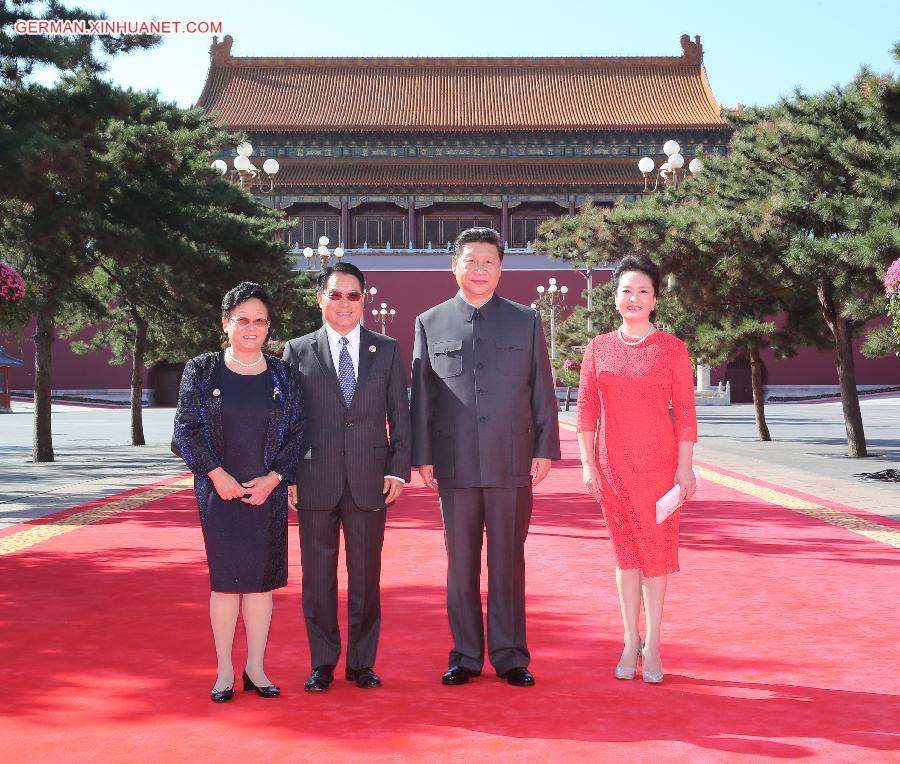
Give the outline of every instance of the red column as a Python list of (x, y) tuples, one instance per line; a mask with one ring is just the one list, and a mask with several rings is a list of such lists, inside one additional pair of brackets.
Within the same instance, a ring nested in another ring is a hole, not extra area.
[(573, 195), (569, 197), (569, 209), (568, 214), (574, 216), (576, 213), (576, 203), (575, 196)]
[(339, 238), (343, 243), (346, 248), (352, 247), (350, 233), (350, 220), (348, 203), (343, 199), (341, 203), (340, 220), (340, 231)]
[(411, 197), (409, 201), (408, 214), (408, 246), (415, 248), (416, 244), (416, 211), (414, 198)]
[(509, 205), (507, 199), (503, 199), (501, 207), (501, 240), (506, 244), (509, 239)]

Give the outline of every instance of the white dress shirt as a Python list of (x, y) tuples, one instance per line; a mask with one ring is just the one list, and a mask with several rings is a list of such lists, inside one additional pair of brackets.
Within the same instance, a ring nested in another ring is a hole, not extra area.
[(360, 325), (358, 324), (346, 335), (341, 335), (326, 322), (324, 324), (329, 341), (329, 346), (335, 370), (339, 371), (340, 366), (339, 361), (342, 345), (340, 341), (343, 336), (346, 336), (348, 342), (347, 347), (352, 363), (354, 372), (354, 376), (358, 379), (360, 342)]
[[(358, 323), (348, 334), (342, 335), (331, 327), (326, 320), (324, 325), (328, 338), (330, 351), (336, 373), (340, 369), (339, 359), (342, 347), (341, 339), (345, 335), (348, 340), (347, 347), (352, 363), (355, 377), (358, 381), (359, 367), (360, 339), (361, 339), (360, 325)], [(384, 476), (405, 483), (402, 478), (391, 475)]]

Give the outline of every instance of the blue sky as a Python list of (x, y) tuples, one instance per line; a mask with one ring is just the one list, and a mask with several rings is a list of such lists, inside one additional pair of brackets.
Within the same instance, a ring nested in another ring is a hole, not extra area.
[[(850, 80), (863, 64), (878, 72), (899, 71), (889, 51), (900, 38), (900, 2), (883, 0), (787, 0), (746, 3), (701, 0), (677, 2), (609, 0), (555, 2), (464, 0), (438, 3), (406, 0), (344, 0), (340, 2), (267, 0), (256, 3), (203, 0), (156, 0), (152, 3), (129, 0), (82, 0), (78, 5), (119, 20), (222, 20), (224, 33), (235, 37), (233, 54), (240, 56), (533, 56), (680, 55), (679, 37), (683, 33), (702, 35), (706, 67), (714, 94), (723, 105), (766, 105), (800, 87), (807, 92), (818, 92)], [(170, 35), (155, 50), (122, 56), (110, 64), (110, 77), (123, 86), (160, 91), (162, 98), (190, 107), (202, 91), (209, 62), (210, 36)]]

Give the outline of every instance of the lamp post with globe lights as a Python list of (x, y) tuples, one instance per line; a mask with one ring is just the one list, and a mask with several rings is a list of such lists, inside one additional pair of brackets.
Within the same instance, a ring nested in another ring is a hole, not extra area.
[[(318, 241), (318, 246), (316, 250), (308, 246), (301, 250), (298, 242), (295, 242), (294, 248), (290, 250), (290, 254), (297, 255), (301, 255), (306, 259), (306, 271), (317, 270), (324, 270), (329, 264), (332, 255), (340, 262), (344, 255), (344, 250), (341, 246), (336, 247), (332, 250), (328, 248), (329, 240), (327, 236), (321, 236)], [(319, 259), (317, 267), (313, 265), (313, 257), (318, 256)]]
[(372, 309), (371, 313), (375, 320), (381, 323), (381, 333), (386, 335), (386, 324), (392, 321), (396, 314), (396, 310), (392, 308), (389, 308), (387, 302), (382, 302), (380, 309)]
[(556, 348), (555, 330), (556, 314), (565, 301), (565, 296), (569, 290), (566, 285), (558, 286), (555, 278), (551, 277), (548, 281), (548, 286), (538, 285), (536, 289), (539, 297), (530, 306), (542, 315), (546, 311), (549, 315), (550, 339), (550, 354), (551, 360), (555, 360)]
[[(278, 161), (273, 158), (265, 159), (260, 170), (251, 160), (253, 152), (253, 147), (250, 143), (245, 141), (236, 147), (237, 155), (233, 161), (232, 176), (242, 187), (246, 186), (252, 188), (256, 183), (261, 191), (272, 192), (274, 188), (274, 177), (280, 169)], [(217, 159), (212, 162), (211, 166), (223, 176), (229, 172), (227, 163), (221, 159)], [(266, 178), (269, 182), (269, 187), (265, 187)]]
[[(683, 177), (685, 173), (684, 165), (686, 160), (681, 153), (681, 148), (675, 140), (667, 140), (662, 148), (668, 159), (657, 169), (652, 158), (644, 157), (639, 160), (638, 167), (644, 179), (644, 193), (651, 193), (657, 191), (662, 186), (668, 185), (671, 181), (673, 188), (677, 188), (679, 178)], [(697, 174), (703, 170), (703, 161), (695, 157), (688, 164), (687, 169), (692, 174)], [(649, 181), (655, 169), (657, 174), (651, 187)]]

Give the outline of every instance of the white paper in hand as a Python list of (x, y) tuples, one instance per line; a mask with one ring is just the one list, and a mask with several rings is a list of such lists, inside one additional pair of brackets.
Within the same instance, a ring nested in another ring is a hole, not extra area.
[[(656, 502), (656, 520), (657, 524), (661, 524), (677, 509), (681, 506), (681, 487), (677, 482), (673, 487)], [(699, 480), (699, 474), (696, 469), (693, 471), (695, 480)]]

